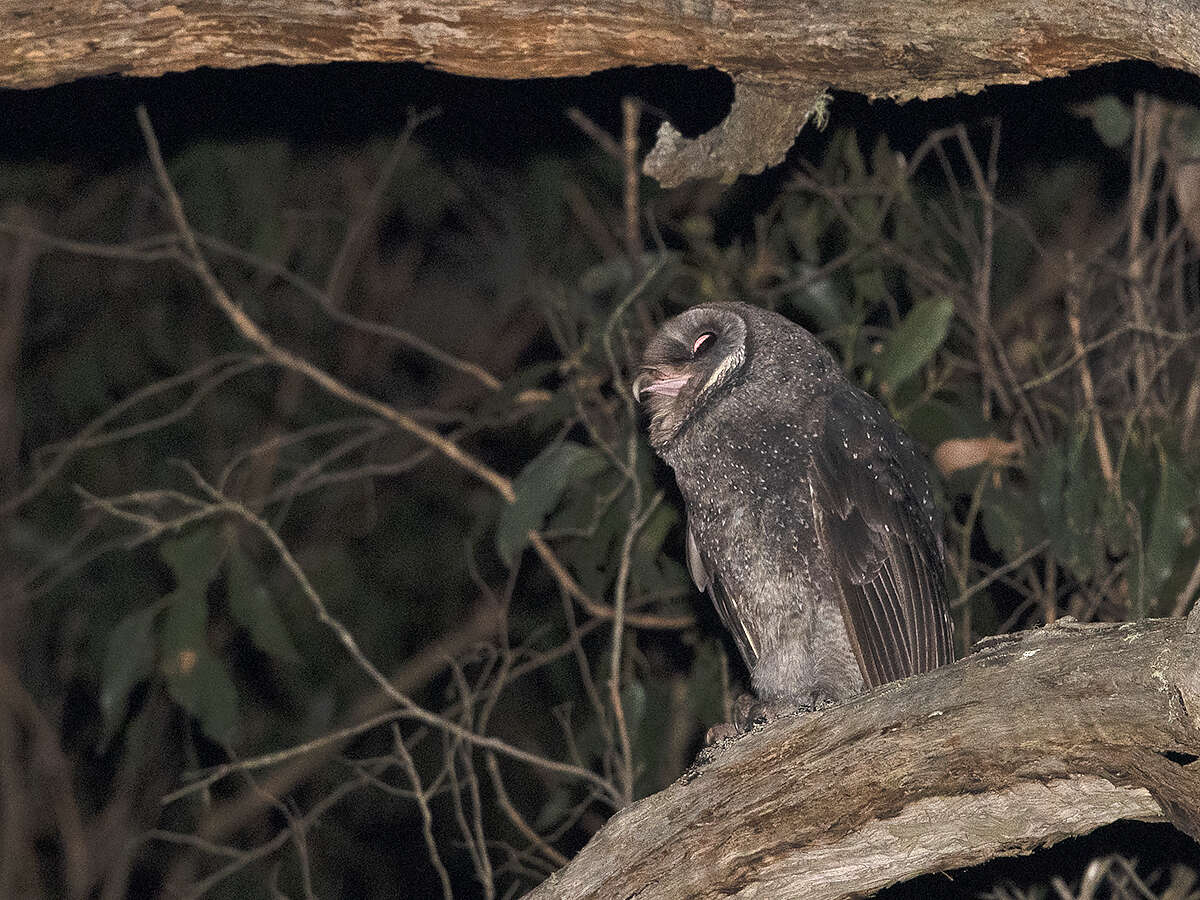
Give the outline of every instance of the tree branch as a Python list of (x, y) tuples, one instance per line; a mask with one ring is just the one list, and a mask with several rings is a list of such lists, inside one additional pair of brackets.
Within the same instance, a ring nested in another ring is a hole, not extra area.
[(881, 688), (846, 703), (780, 721), (704, 752), (696, 767), (667, 789), (616, 814), (573, 861), (529, 896), (543, 900), (591, 897), (694, 898), (752, 895), (816, 900), (862, 895), (920, 874), (970, 865), (998, 856), (1020, 854), (1120, 819), (1169, 820), (1194, 837), (1200, 836), (1200, 763), (1190, 762), (1200, 751), (1200, 634), (1187, 632), (1183, 619), (1086, 626), (1064, 618), (1058, 626), (987, 641), (971, 657), (945, 669)]
[(534, 0), (409, 2), (322, 0), (294, 4), (271, 0), (178, 0), (169, 4), (89, 3), (51, 4), (14, 0), (0, 7), (0, 87), (40, 87), (87, 76), (118, 74), (148, 76), (209, 66), (218, 68), (339, 61), (415, 61), (454, 73), (491, 78), (564, 77), (631, 65), (671, 64), (721, 69), (735, 78), (738, 99), (730, 119), (699, 140), (688, 140), (667, 127), (650, 159), (650, 170), (667, 184), (703, 174), (729, 178), (743, 171), (756, 171), (780, 159), (826, 87), (903, 99), (974, 92), (992, 84), (1024, 83), (1105, 62), (1137, 58), (1200, 74), (1200, 5), (1172, 0), (1109, 0), (1101, 3), (1037, 0), (941, 0), (912, 4), (856, 0), (811, 4), (774, 0), (638, 0), (571, 0), (551, 6)]
[(1104, 62), (1136, 57), (1195, 72), (1200, 71), (1200, 8), (1189, 2), (1114, 0), (1097, 4), (1074, 2), (961, 2), (941, 0), (914, 5), (850, 0), (815, 5), (773, 0), (711, 0), (687, 3), (570, 0), (553, 6), (531, 0), (484, 3), (477, 0), (324, 2), (281, 3), (276, 0), (178, 0), (171, 4), (50, 4), (13, 0), (0, 11), (0, 84), (15, 87), (44, 86), (91, 75), (116, 74), (151, 76), (203, 66), (230, 68), (264, 64), (320, 63), (337, 60), (417, 61), (459, 74), (497, 78), (570, 76), (626, 65), (677, 64), (753, 74), (782, 83), (829, 84), (875, 96), (928, 97), (977, 90), (991, 83), (1022, 83)]

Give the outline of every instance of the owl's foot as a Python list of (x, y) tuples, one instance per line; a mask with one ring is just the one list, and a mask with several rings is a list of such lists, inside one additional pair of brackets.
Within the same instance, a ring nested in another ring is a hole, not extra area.
[(756, 726), (768, 723), (782, 716), (795, 711), (795, 705), (787, 702), (766, 702), (757, 700), (752, 694), (742, 693), (734, 700), (732, 712), (732, 722), (721, 722), (709, 728), (705, 736), (705, 745), (711, 745), (731, 737), (736, 737), (751, 730)]
[(732, 722), (719, 723), (709, 728), (705, 736), (705, 744), (709, 746), (731, 737), (736, 737), (752, 730), (757, 726), (768, 724), (780, 718), (800, 712), (811, 712), (836, 702), (823, 691), (816, 690), (800, 697), (766, 701), (759, 700), (749, 693), (742, 693), (734, 700)]
[(724, 722), (711, 726), (705, 734), (705, 746), (710, 746), (726, 739), (736, 737), (748, 731), (756, 721), (750, 711), (759, 705), (757, 701), (750, 693), (740, 693), (734, 701), (732, 708), (732, 722)]
[(727, 722), (722, 722), (712, 726), (706, 731), (704, 742), (706, 747), (711, 746), (727, 739), (739, 736), (743, 732), (735, 724)]
[(735, 723), (741, 731), (748, 731), (759, 725), (764, 725), (789, 714), (796, 712), (799, 707), (790, 701), (759, 701), (749, 695), (742, 695), (734, 708), (734, 719)]

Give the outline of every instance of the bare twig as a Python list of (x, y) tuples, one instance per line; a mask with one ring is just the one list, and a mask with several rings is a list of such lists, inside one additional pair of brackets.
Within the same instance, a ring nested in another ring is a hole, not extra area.
[(1081, 337), (1081, 328), (1079, 308), (1079, 299), (1072, 287), (1067, 290), (1068, 314), (1068, 323), (1076, 356), (1079, 357), (1079, 378), (1084, 395), (1085, 407), (1090, 415), (1095, 446), (1101, 472), (1110, 491), (1114, 490), (1116, 483), (1116, 477), (1096, 398), (1090, 367), (1088, 366)]
[(497, 378), (480, 365), (454, 355), (408, 330), (389, 324), (367, 320), (343, 310), (335, 304), (329, 290), (324, 290), (280, 263), (248, 252), (217, 237), (196, 232), (196, 240), (199, 245), (252, 266), (277, 277), (317, 303), (331, 319), (352, 329), (393, 341), (425, 355), (448, 367), (474, 378), (491, 390), (497, 390), (503, 385)]
[(297, 757), (312, 754), (317, 751), (340, 745), (349, 739), (385, 724), (391, 723), (403, 715), (399, 710), (393, 710), (346, 728), (336, 730), (309, 741), (278, 751), (218, 766), (183, 787), (162, 797), (160, 803), (167, 806), (183, 798), (208, 789), (217, 782), (231, 775), (274, 766)]
[(516, 809), (506, 791), (495, 755), (488, 752), (485, 756), (485, 761), (499, 804), (511, 822), (541, 855), (542, 854), (556, 867), (565, 866), (569, 859), (544, 841)]
[[(79, 451), (100, 446), (147, 432), (153, 428), (168, 425), (178, 421), (194, 410), (202, 398), (226, 382), (265, 363), (265, 359), (256, 355), (230, 354), (208, 360), (179, 375), (164, 379), (139, 389), (92, 420), (69, 440), (41, 447), (34, 454), (35, 460), (52, 453), (54, 459), (40, 466), (32, 482), (0, 506), (0, 517), (11, 514), (37, 496), (63, 469)], [(152, 420), (111, 432), (101, 432), (105, 426), (148, 400), (192, 382), (199, 382), (189, 399), (169, 412)]]
[(624, 154), (620, 145), (605, 131), (578, 108), (573, 107), (568, 109), (566, 114), (576, 126), (591, 138), (601, 149), (619, 163), (624, 160)]
[(495, 489), (506, 501), (513, 502), (516, 496), (511, 481), (436, 432), (390, 406), (350, 388), (313, 364), (279, 346), (235, 303), (215, 276), (204, 257), (185, 215), (181, 201), (168, 174), (159, 145), (144, 107), (138, 107), (137, 115), (154, 171), (167, 201), (172, 220), (178, 230), (187, 255), (187, 266), (202, 282), (212, 299), (239, 333), (276, 364), (301, 374), (330, 394), (350, 404), (366, 410), (422, 440)]
[(624, 234), (626, 254), (635, 277), (639, 276), (642, 266), (643, 245), (640, 226), (640, 201), (639, 190), (641, 175), (638, 165), (638, 124), (641, 114), (641, 102), (634, 97), (624, 97), (621, 103), (623, 120), (621, 154), (624, 172), (623, 187), (623, 205), (625, 221)]
[[(591, 615), (605, 621), (611, 621), (615, 616), (615, 610), (591, 597), (576, 581), (541, 535), (536, 532), (530, 532), (528, 538), (535, 551), (566, 593), (574, 599)], [(626, 612), (624, 617), (626, 625), (640, 628), (670, 630), (689, 628), (695, 624), (695, 617), (690, 615), (665, 616)]]
[(428, 802), (428, 796), (423, 789), (419, 773), (398, 729), (393, 728), (393, 744), (394, 752), (410, 782), (422, 821), (422, 833), (428, 855), (438, 877), (445, 900), (453, 900), (453, 891), (449, 875), (441, 858), (432, 829), (432, 816)]
[(966, 588), (953, 600), (951, 605), (956, 608), (967, 604), (974, 595), (985, 589), (1008, 573), (1017, 569), (1043, 552), (1050, 544), (1049, 538), (1033, 546), (1018, 556), (992, 571), (988, 575)]
[[(634, 788), (634, 772), (631, 743), (628, 733), (620, 687), (621, 655), (624, 642), (624, 628), (625, 602), (633, 544), (638, 534), (663, 498), (663, 494), (659, 491), (640, 513), (636, 501), (631, 512), (631, 521), (623, 543), (614, 596), (613, 634), (609, 667), (610, 697), (617, 727), (618, 743), (622, 756), (622, 778), (620, 782), (626, 803), (632, 803)], [(632, 457), (636, 454), (636, 434), (630, 437), (631, 468), (634, 468)]]

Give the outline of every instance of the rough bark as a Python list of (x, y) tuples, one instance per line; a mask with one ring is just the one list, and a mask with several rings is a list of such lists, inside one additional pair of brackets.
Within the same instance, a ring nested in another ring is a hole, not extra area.
[(728, 177), (778, 162), (826, 87), (900, 98), (941, 96), (1001, 83), (1022, 83), (1109, 61), (1138, 58), (1200, 74), (1200, 4), (1193, 0), (966, 0), (937, 0), (913, 4), (859, 0), (563, 0), (355, 0), (178, 0), (174, 3), (103, 0), (54, 4), (11, 0), (0, 6), (0, 86), (37, 87), (91, 75), (153, 75), (205, 66), (228, 68), (268, 63), (293, 64), (341, 60), (418, 61), (447, 71), (482, 77), (511, 78), (580, 75), (616, 66), (664, 64), (717, 67), (735, 77), (743, 113), (697, 144), (666, 130), (648, 171), (669, 185), (701, 173)]
[(1200, 707), (1200, 636), (1181, 620), (1158, 620), (1118, 625), (1082, 625), (1067, 624), (990, 641), (968, 659), (935, 672), (879, 689), (850, 702), (780, 721), (708, 751), (708, 757), (671, 787), (616, 814), (573, 861), (529, 896), (536, 898), (692, 898), (752, 896), (821, 900), (867, 893), (920, 874), (970, 865), (996, 856), (1019, 854), (1122, 818), (1170, 821), (1196, 839), (1200, 831)]
[(1003, 82), (1024, 82), (1107, 61), (1136, 57), (1195, 72), (1200, 71), (1200, 6), (1187, 0), (1110, 0), (1106, 2), (995, 2), (948, 0), (911, 4), (856, 0), (802, 3), (791, 0), (534, 0), (298, 0), (178, 0), (174, 3), (106, 1), (47, 4), (26, 0), (8, 0), (0, 10), (0, 85), (31, 88), (99, 74), (153, 75), (205, 66), (229, 68), (268, 63), (291, 64), (340, 60), (417, 61), (466, 75), (501, 78), (579, 75), (623, 65), (675, 64), (709, 66), (770, 81), (836, 86), (874, 96), (937, 96)]

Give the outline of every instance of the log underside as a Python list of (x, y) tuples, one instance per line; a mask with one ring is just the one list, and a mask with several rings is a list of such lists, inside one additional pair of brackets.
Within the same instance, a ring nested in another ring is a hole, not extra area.
[(1200, 5), (1194, 0), (1112, 0), (1100, 3), (1035, 0), (938, 0), (917, 4), (848, 0), (814, 3), (779, 0), (508, 0), (180, 0), (175, 3), (135, 3), (124, 0), (51, 4), (14, 0), (0, 5), (0, 87), (38, 87), (96, 75), (152, 76), (197, 68), (352, 61), (415, 61), (458, 74), (495, 78), (578, 76), (614, 67), (668, 64), (718, 68), (734, 77), (738, 99), (728, 120), (695, 143), (666, 126), (645, 170), (668, 186), (698, 175), (729, 178), (779, 162), (828, 87), (859, 92), (871, 97), (928, 98), (979, 90), (991, 84), (1024, 83), (1105, 62), (1136, 58), (1200, 74)]
[(975, 864), (997, 856), (1020, 854), (1123, 818), (1170, 821), (1195, 839), (1200, 831), (1200, 728), (1200, 634), (1188, 632), (1182, 620), (1156, 620), (1119, 625), (1062, 625), (988, 642), (980, 651), (948, 668), (884, 687), (835, 707), (783, 720), (705, 752), (707, 759), (666, 790), (616, 814), (573, 861), (529, 896), (539, 898), (689, 898), (762, 896), (822, 900), (870, 892), (917, 875)]
[(815, 4), (781, 0), (575, 0), (552, 4), (531, 0), (429, 0), (420, 3), (401, 0), (287, 0), (181, 0), (175, 3), (131, 3), (124, 0), (58, 4), (10, 0), (0, 12), (0, 86), (38, 87), (94, 75), (154, 75), (206, 66), (221, 68), (339, 61), (419, 61), (453, 73), (492, 78), (563, 77), (628, 65), (676, 64), (720, 70), (773, 83), (839, 87), (873, 96), (934, 97), (1002, 83), (1022, 83), (1109, 61), (1139, 58), (1194, 72), (1200, 72), (1200, 9), (1192, 2), (1114, 0), (1092, 3), (935, 0), (917, 5), (851, 0)]

